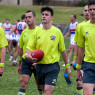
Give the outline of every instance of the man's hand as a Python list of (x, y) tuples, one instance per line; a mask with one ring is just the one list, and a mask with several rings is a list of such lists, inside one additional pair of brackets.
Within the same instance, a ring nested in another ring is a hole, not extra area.
[(66, 73), (68, 73), (68, 78), (70, 79), (71, 74), (71, 70), (70, 69), (66, 69), (65, 72)]
[(21, 61), (19, 61), (18, 68), (17, 70), (20, 75), (21, 72)]
[(2, 76), (4, 69), (3, 67), (0, 67), (0, 76)]
[(73, 60), (72, 65), (73, 67), (74, 63), (77, 63), (77, 60)]
[(33, 63), (37, 63), (37, 58), (35, 58), (31, 57), (31, 62)]
[(83, 77), (80, 69), (77, 69), (77, 79), (80, 81), (82, 81), (82, 77)]
[(20, 75), (21, 72), (21, 65), (20, 67), (19, 65), (17, 70)]

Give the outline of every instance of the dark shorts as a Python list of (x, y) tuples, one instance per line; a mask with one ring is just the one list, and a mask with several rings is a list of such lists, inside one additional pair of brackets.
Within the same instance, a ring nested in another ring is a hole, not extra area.
[(52, 64), (37, 64), (36, 69), (38, 81), (39, 85), (43, 85), (48, 84), (46, 85), (51, 85), (55, 86), (56, 84), (58, 75), (60, 70), (59, 64), (60, 63), (56, 62)]
[(33, 72), (34, 74), (35, 77), (36, 75), (36, 69), (33, 68), (35, 67), (33, 67), (31, 62), (25, 59), (22, 59), (21, 70), (21, 74), (25, 74), (30, 76), (30, 78)]
[(83, 83), (91, 83), (95, 84), (95, 63), (91, 63), (85, 62), (84, 63), (83, 72), (84, 70), (83, 77)]

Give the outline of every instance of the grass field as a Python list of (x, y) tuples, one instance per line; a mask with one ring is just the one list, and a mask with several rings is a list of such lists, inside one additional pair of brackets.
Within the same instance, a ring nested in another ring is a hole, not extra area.
[[(3, 22), (4, 23), (6, 18), (9, 18), (10, 20), (10, 22), (15, 23), (17, 19), (21, 19), (20, 18), (23, 13), (24, 15), (27, 10), (31, 10), (35, 11), (36, 15), (37, 18), (36, 23), (41, 23), (41, 17), (40, 10), (42, 6), (6, 6), (0, 5), (0, 22)], [(52, 6), (54, 10), (54, 18), (53, 23), (70, 23), (70, 20), (69, 19), (71, 14), (76, 14), (77, 16), (77, 21), (80, 22), (84, 20), (84, 17), (79, 15), (82, 13), (83, 13), (83, 8), (81, 7), (57, 7), (53, 6), (55, 7)]]
[[(12, 61), (9, 61), (9, 54), (10, 53), (6, 54), (5, 64), (6, 63), (3, 76), (1, 77), (0, 78), (0, 95), (17, 95), (19, 87), (20, 87), (20, 76), (17, 72), (17, 67), (13, 67), (12, 65)], [(64, 63), (61, 57), (60, 62), (60, 71), (58, 79), (57, 84), (54, 90), (54, 94), (52, 95), (76, 95), (76, 83), (75, 78), (76, 80), (75, 76), (76, 74), (75, 72), (71, 67), (72, 71), (71, 77), (72, 83), (71, 85), (67, 85), (67, 82), (66, 84), (63, 74), (64, 76), (64, 72), (65, 68), (61, 65), (64, 64)], [(29, 84), (27, 90), (27, 94), (25, 95), (38, 95), (37, 89), (36, 86), (33, 75), (32, 77)], [(66, 49), (68, 48), (69, 44), (69, 37), (65, 39)]]

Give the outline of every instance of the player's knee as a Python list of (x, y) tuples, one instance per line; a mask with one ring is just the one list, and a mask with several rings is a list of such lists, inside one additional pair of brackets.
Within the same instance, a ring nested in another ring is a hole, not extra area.
[(26, 89), (27, 85), (28, 85), (28, 81), (26, 79), (22, 78), (20, 78), (21, 86), (22, 89)]
[(44, 91), (45, 95), (51, 95), (52, 93), (52, 91), (48, 90), (46, 90)]
[(76, 80), (77, 82), (77, 87), (82, 87), (83, 85), (82, 86), (82, 81)]
[(52, 95), (53, 91), (54, 90), (52, 90), (48, 88), (47, 87), (44, 91), (45, 95)]

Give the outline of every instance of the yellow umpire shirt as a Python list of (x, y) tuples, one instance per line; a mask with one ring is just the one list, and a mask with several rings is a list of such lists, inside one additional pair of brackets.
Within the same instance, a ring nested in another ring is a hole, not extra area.
[(78, 24), (76, 28), (75, 34), (74, 41), (77, 43), (80, 30), (80, 28), (83, 24), (88, 23), (90, 23), (90, 19), (89, 21), (85, 22), (87, 21), (84, 21)]
[(40, 27), (37, 26), (33, 29), (29, 29), (29, 27), (23, 30), (23, 31), (20, 37), (19, 44), (20, 48), (24, 49), (23, 50), (23, 54), (25, 54), (27, 44), (29, 39), (34, 31), (38, 28)]
[(84, 61), (86, 62), (95, 63), (95, 24), (87, 23), (81, 26), (79, 35), (77, 45), (81, 47), (85, 48), (85, 54)]
[(37, 63), (40, 64), (53, 64), (55, 62), (59, 62), (60, 57), (60, 53), (64, 51), (65, 49), (64, 39), (62, 34), (60, 30), (54, 26), (53, 25), (50, 29), (46, 30), (43, 29), (43, 27), (41, 27), (34, 32), (29, 41), (27, 45), (27, 50), (28, 48), (31, 52), (32, 51), (36, 49), (41, 49), (44, 53), (44, 58), (39, 62)]

